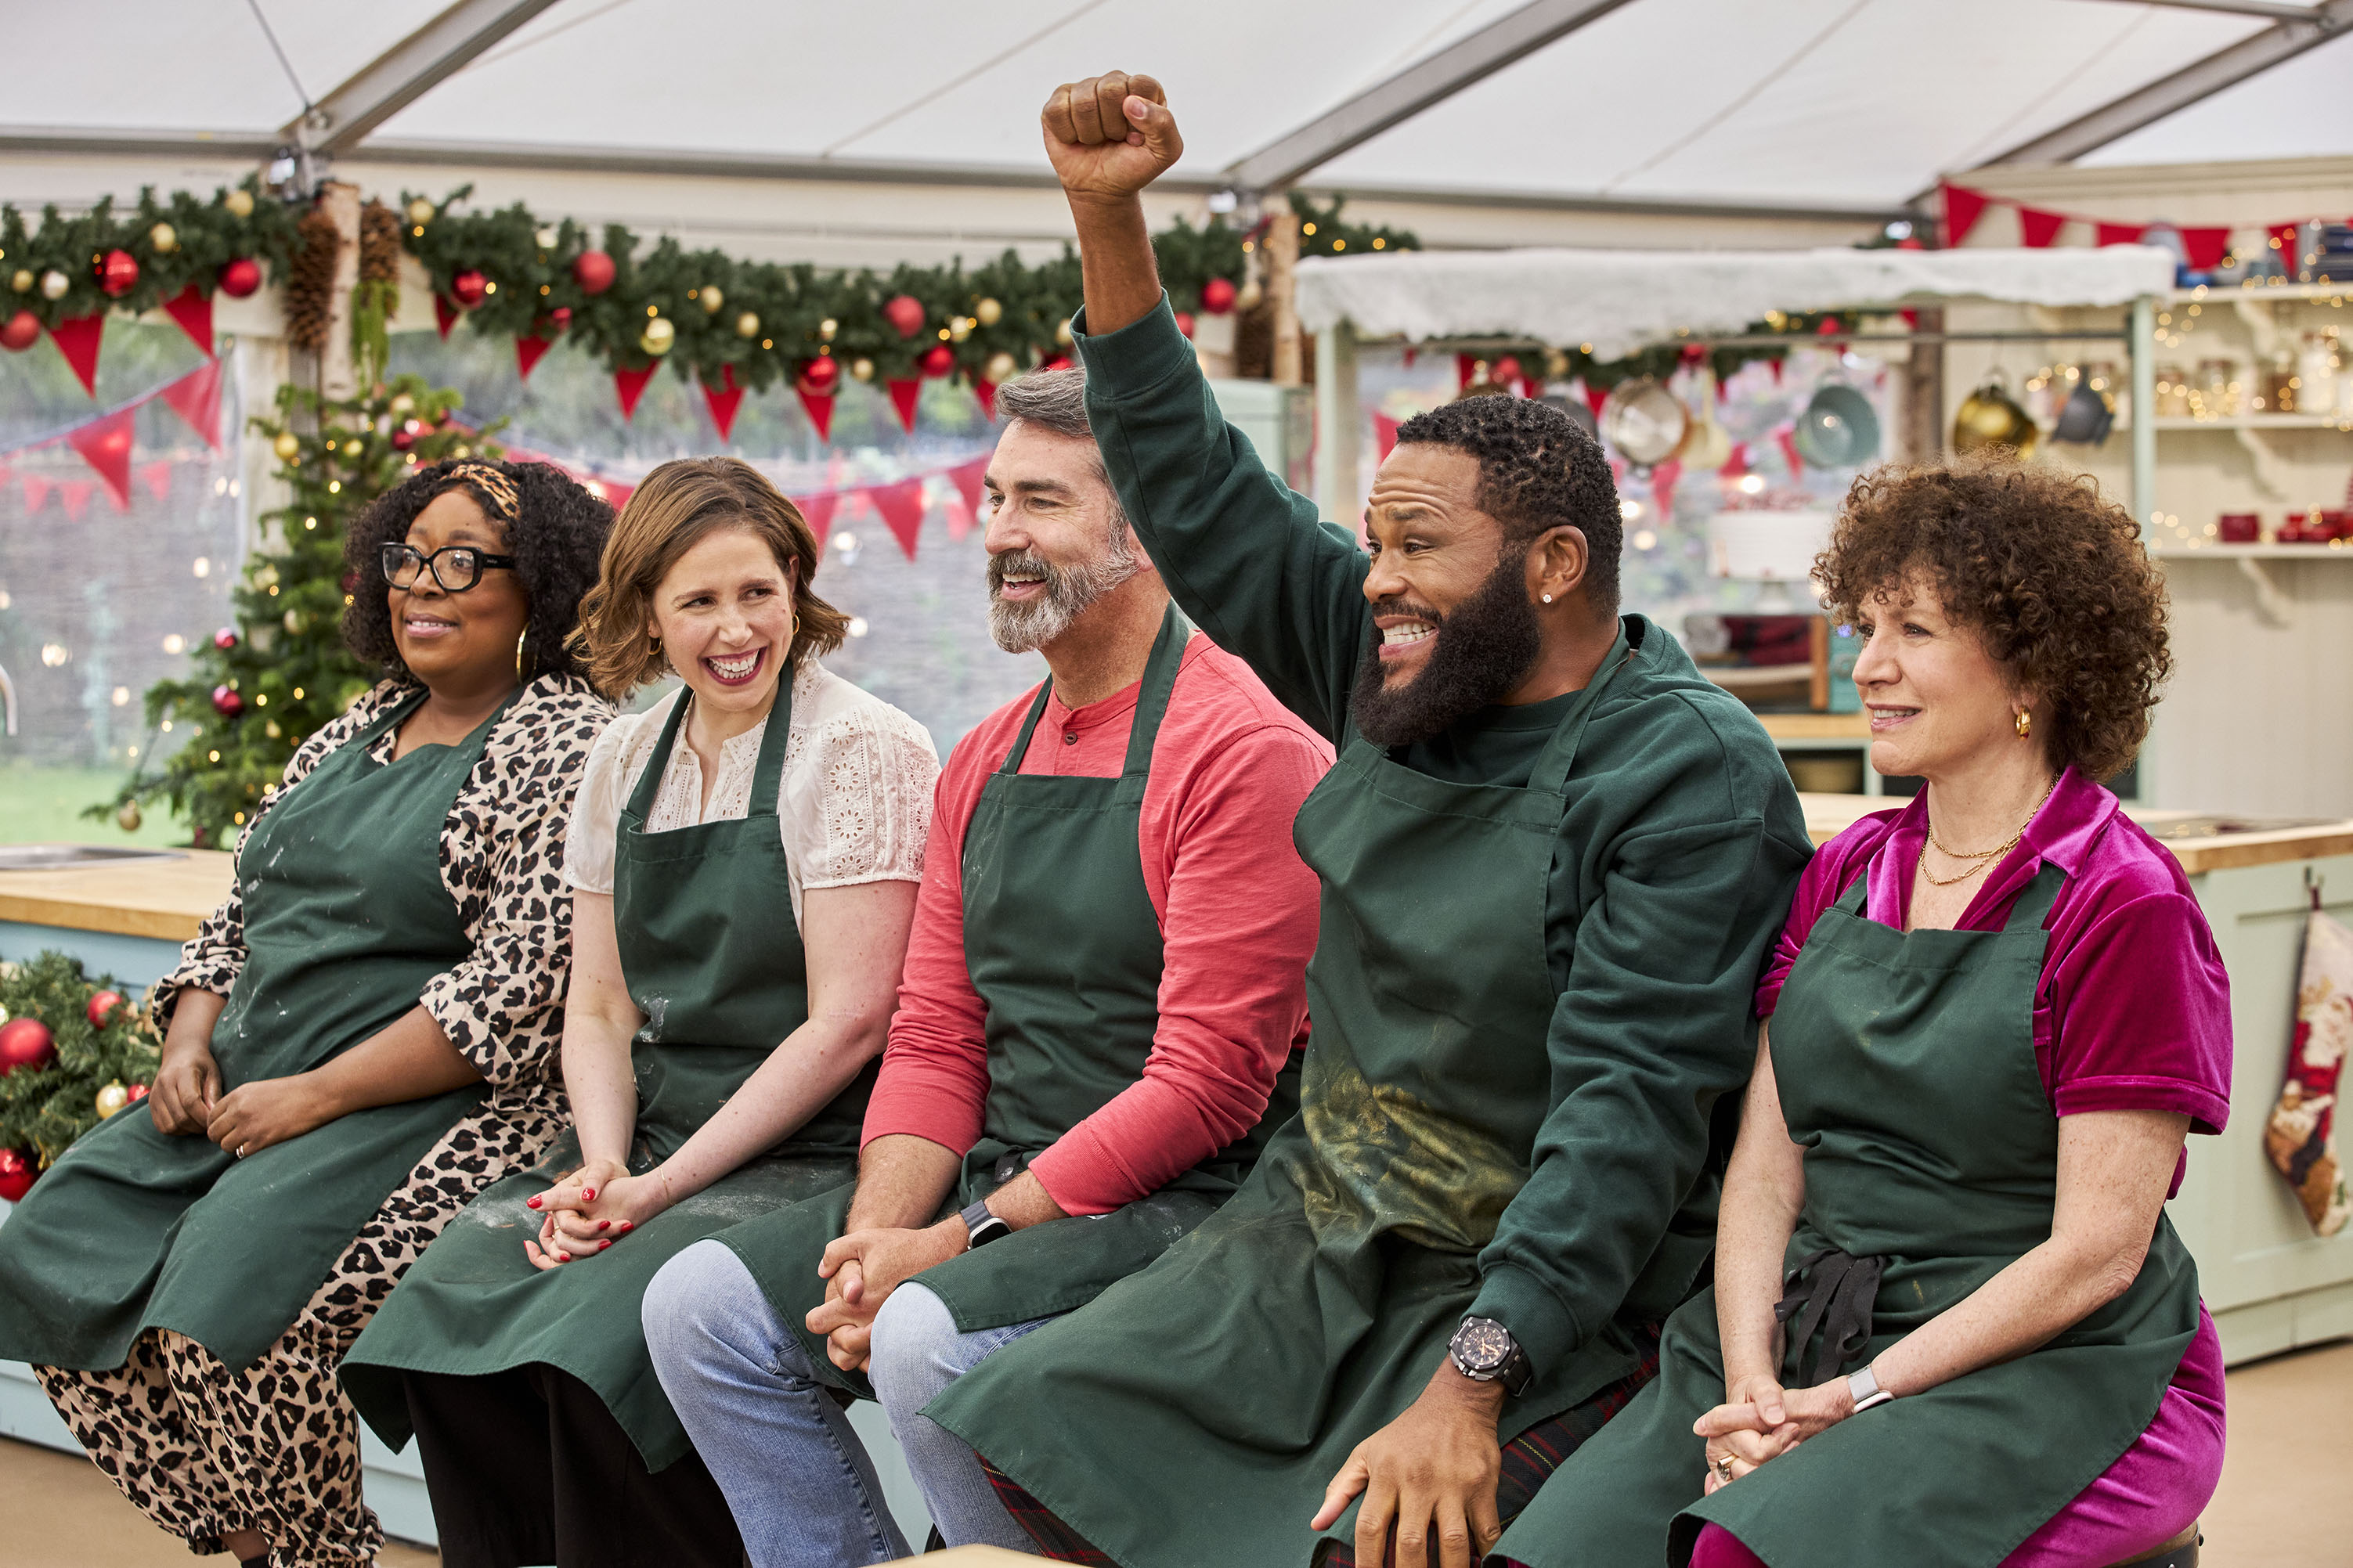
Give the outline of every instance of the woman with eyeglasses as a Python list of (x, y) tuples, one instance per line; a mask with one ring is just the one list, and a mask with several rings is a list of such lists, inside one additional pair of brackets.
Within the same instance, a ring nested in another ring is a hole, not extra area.
[(590, 750), (613, 714), (566, 647), (613, 519), (610, 509), (552, 467), (468, 460), (426, 467), (368, 508), (350, 528), (346, 643), (385, 676), (334, 721), (294, 743), (281, 782), (256, 803), (239, 842), (234, 889), (153, 994), (164, 1056), (146, 1109), (104, 1121), (57, 1162), (0, 1233), (0, 1356), (32, 1361), (52, 1401), (102, 1471), (154, 1522), (192, 1548), (278, 1567), (373, 1563), (385, 1536), (362, 1498), (357, 1421), (336, 1384), (336, 1365), (404, 1271), (474, 1193), (536, 1159), (564, 1122), (556, 1065), (572, 903), (562, 872), (564, 830)]

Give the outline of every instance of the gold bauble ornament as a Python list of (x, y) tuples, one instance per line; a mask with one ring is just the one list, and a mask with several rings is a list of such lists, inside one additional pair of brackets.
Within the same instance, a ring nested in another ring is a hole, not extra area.
[(543, 251), (551, 251), (556, 248), (560, 242), (560, 229), (551, 226), (538, 228), (533, 236), (536, 247)]
[(723, 291), (718, 286), (705, 285), (699, 291), (699, 302), (706, 313), (716, 314), (723, 307), (725, 301)]
[(1071, 320), (1066, 318), (1058, 322), (1055, 332), (1055, 341), (1060, 345), (1068, 346), (1073, 343), (1073, 338)]
[(1002, 303), (991, 296), (980, 300), (976, 306), (974, 314), (979, 325), (986, 327), (994, 327), (1001, 320), (1003, 310)]
[(281, 738), (282, 734), (281, 727), (277, 721), (271, 720), (265, 722), (265, 732), (268, 737), (274, 740)]
[(959, 343), (966, 340), (973, 329), (974, 323), (971, 318), (956, 317), (951, 319), (948, 329), (949, 341)]
[(396, 419), (405, 419), (416, 410), (415, 399), (408, 394), (403, 393), (393, 397), (387, 406), (389, 414)]
[(818, 328), (819, 341), (828, 343), (833, 342), (839, 329), (838, 321), (830, 317), (821, 320)]
[(862, 383), (871, 382), (875, 373), (875, 366), (871, 359), (860, 356), (852, 360), (849, 368), (852, 378)]
[(435, 207), (429, 200), (420, 197), (409, 201), (406, 209), (406, 215), (412, 226), (423, 226), (432, 221), (435, 216)]
[(70, 280), (61, 270), (50, 269), (43, 274), (40, 279), (40, 291), (46, 299), (53, 301), (62, 299), (70, 287)]
[(118, 826), (125, 833), (136, 833), (142, 825), (142, 815), (137, 800), (126, 801), (118, 810), (114, 816)]
[(241, 188), (228, 191), (223, 198), (224, 208), (231, 216), (239, 219), (250, 218), (255, 209), (255, 203), (251, 193)]
[(667, 354), (675, 346), (676, 330), (674, 324), (666, 318), (656, 316), (649, 321), (638, 339), (638, 345), (644, 353), (657, 357)]
[(29, 269), (18, 268), (12, 274), (11, 286), (14, 291), (19, 293), (29, 293), (34, 289), (37, 280), (34, 274)]
[(985, 363), (982, 373), (984, 379), (993, 384), (1000, 384), (1013, 378), (1018, 373), (1018, 363), (1010, 353), (1000, 351), (990, 357)]
[(1566, 352), (1556, 348), (1546, 350), (1545, 360), (1545, 370), (1547, 380), (1563, 380), (1568, 375), (1570, 368), (1570, 359)]
[(128, 1089), (119, 1080), (111, 1080), (98, 1091), (94, 1100), (95, 1108), (101, 1120), (108, 1118), (125, 1108), (130, 1102)]
[(304, 619), (298, 609), (290, 608), (283, 614), (282, 622), (287, 634), (300, 636), (303, 630), (305, 624)]
[(1239, 310), (1245, 311), (1256, 309), (1263, 300), (1263, 287), (1257, 278), (1253, 277), (1245, 280), (1236, 297), (1236, 305)]
[(758, 337), (761, 330), (761, 320), (755, 312), (744, 311), (737, 317), (734, 326), (735, 332), (741, 338), (748, 340)]
[(170, 254), (177, 249), (179, 243), (175, 229), (169, 223), (158, 222), (151, 227), (149, 236), (152, 247), (159, 254)]
[(281, 432), (273, 440), (272, 448), (277, 457), (282, 461), (289, 463), (296, 462), (300, 457), (301, 444), (299, 439), (292, 432)]

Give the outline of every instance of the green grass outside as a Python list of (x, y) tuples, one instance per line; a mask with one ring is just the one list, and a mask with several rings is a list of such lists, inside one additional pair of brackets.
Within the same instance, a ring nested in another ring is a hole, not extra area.
[(148, 810), (138, 832), (126, 834), (111, 820), (86, 820), (79, 814), (88, 805), (111, 799), (129, 775), (118, 769), (0, 763), (0, 843), (69, 842), (112, 845), (185, 846), (189, 836), (187, 826), (160, 809)]

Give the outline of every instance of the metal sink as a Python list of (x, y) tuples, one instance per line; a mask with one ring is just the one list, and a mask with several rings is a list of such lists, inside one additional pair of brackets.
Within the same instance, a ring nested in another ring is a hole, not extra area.
[(185, 854), (176, 850), (63, 843), (33, 843), (29, 844), (0, 845), (0, 870), (43, 870), (120, 865), (150, 861), (185, 860)]

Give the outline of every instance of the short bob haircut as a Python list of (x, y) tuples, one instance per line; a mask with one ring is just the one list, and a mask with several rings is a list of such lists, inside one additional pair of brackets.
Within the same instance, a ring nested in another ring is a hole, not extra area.
[[(400, 679), (409, 674), (394, 640), (380, 547), (405, 541), (415, 520), (433, 500), (452, 489), (463, 490), (504, 533), (505, 553), (513, 554), (529, 609), (520, 670), (526, 682), (546, 674), (579, 679), (585, 673), (569, 645), (613, 521), (613, 509), (552, 465), (467, 459), (426, 465), (366, 507), (349, 526), (343, 549), (353, 588), (342, 622), (346, 644), (358, 658)], [(512, 485), (518, 516), (508, 520), (500, 499), (452, 470), (494, 468)]]
[(1915, 466), (1890, 465), (1859, 475), (1844, 500), (1831, 542), (1814, 567), (1831, 615), (1851, 621), (1885, 591), (1898, 594), (1915, 575), (1933, 587), (1949, 618), (1972, 629), (2010, 679), (2039, 700), (2037, 731), (2054, 766), (2074, 765), (2094, 780), (2106, 780), (2131, 763), (2148, 732), (2149, 713), (2170, 670), (2165, 587), (2126, 510), (2102, 496), (2094, 479), (1996, 453)]
[(583, 601), (574, 649), (585, 658), (592, 683), (608, 695), (622, 698), (672, 668), (649, 631), (654, 590), (682, 555), (712, 532), (736, 528), (759, 535), (793, 581), (796, 631), (790, 658), (796, 661), (838, 648), (848, 630), (848, 618), (812, 590), (819, 553), (814, 533), (797, 507), (757, 470), (736, 458), (710, 457), (673, 460), (656, 468), (629, 497), (605, 547), (600, 575)]

